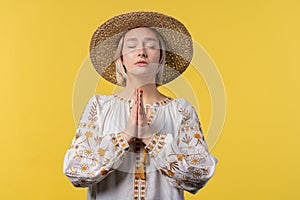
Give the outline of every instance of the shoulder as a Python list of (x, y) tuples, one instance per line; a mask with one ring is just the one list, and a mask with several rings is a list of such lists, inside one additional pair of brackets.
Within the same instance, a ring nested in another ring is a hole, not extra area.
[(194, 109), (190, 102), (186, 99), (184, 98), (178, 98), (174, 99), (174, 101), (178, 109), (178, 110), (182, 110), (184, 109), (193, 111)]
[(113, 96), (114, 95), (109, 95), (99, 94), (95, 94), (91, 97), (93, 97), (98, 101), (108, 101), (112, 100)]
[(96, 104), (100, 107), (103, 107), (109, 105), (110, 105), (110, 103), (114, 97), (111, 94), (110, 96), (101, 94), (94, 94), (90, 97), (89, 102), (89, 104), (94, 103), (92, 104)]
[(175, 102), (178, 114), (180, 114), (184, 120), (191, 120), (195, 119), (198, 120), (198, 116), (197, 113), (192, 105), (187, 99), (183, 98), (176, 98), (178, 99), (174, 99), (174, 103)]

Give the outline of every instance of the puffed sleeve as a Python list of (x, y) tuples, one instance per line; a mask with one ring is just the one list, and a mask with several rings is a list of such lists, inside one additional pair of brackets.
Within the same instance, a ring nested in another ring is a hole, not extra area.
[(149, 154), (151, 159), (153, 160), (156, 167), (167, 179), (172, 185), (178, 188), (183, 189), (195, 195), (201, 188), (205, 186), (208, 181), (213, 175), (215, 172), (216, 165), (218, 161), (214, 156), (210, 154), (203, 135), (198, 117), (192, 106), (184, 99), (180, 99), (178, 104), (177, 111), (181, 117), (179, 122), (180, 124), (179, 129), (175, 134), (170, 133), (154, 134), (149, 144), (145, 148)]
[(119, 167), (124, 160), (124, 154), (129, 149), (129, 145), (123, 135), (119, 133), (112, 133), (103, 135), (100, 131), (101, 121), (101, 115), (107, 105), (106, 101), (107, 96), (95, 94), (89, 100), (84, 110), (81, 115), (80, 121), (76, 130), (76, 134), (73, 139), (71, 144), (64, 157), (63, 172), (75, 187), (86, 187), (99, 182), (111, 173), (115, 169)]

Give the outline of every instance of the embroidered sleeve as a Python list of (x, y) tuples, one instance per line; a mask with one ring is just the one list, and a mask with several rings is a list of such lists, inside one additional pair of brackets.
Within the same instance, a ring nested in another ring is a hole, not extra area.
[(213, 175), (215, 172), (215, 168), (218, 160), (208, 152), (208, 148), (205, 142), (204, 136), (203, 136), (200, 123), (197, 115), (193, 108), (189, 103), (178, 107), (178, 111), (182, 117), (181, 123), (178, 132), (174, 134), (168, 133), (152, 135), (153, 136), (150, 142), (145, 148), (149, 153), (152, 160), (154, 161), (155, 165), (171, 184), (177, 187), (185, 190), (195, 195), (201, 188), (205, 186), (208, 181)]
[(129, 145), (123, 135), (119, 133), (114, 133), (103, 135), (99, 132), (99, 118), (101, 110), (96, 95), (95, 95), (90, 98), (81, 116), (79, 124), (76, 130), (76, 134), (73, 139), (70, 147), (67, 151), (64, 158), (63, 172), (75, 187), (87, 187), (100, 181), (103, 179), (123, 162), (124, 158), (124, 153), (129, 149)]

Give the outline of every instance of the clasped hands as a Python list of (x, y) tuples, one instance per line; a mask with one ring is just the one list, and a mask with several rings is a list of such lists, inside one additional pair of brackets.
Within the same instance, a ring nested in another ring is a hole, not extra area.
[(127, 141), (129, 141), (133, 138), (138, 138), (143, 141), (147, 146), (151, 140), (153, 134), (151, 129), (148, 123), (147, 117), (144, 109), (143, 98), (143, 90), (138, 88), (135, 91), (134, 103), (131, 109), (129, 118), (124, 131), (123, 132), (124, 136), (126, 137)]

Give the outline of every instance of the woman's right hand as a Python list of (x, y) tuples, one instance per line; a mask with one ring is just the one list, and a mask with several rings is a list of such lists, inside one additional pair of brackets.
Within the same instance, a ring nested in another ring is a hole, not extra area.
[(138, 138), (138, 97), (139, 93), (138, 89), (135, 89), (134, 102), (134, 103), (131, 109), (129, 118), (126, 125), (125, 130), (124, 129), (123, 133), (126, 138), (128, 142), (133, 138)]

